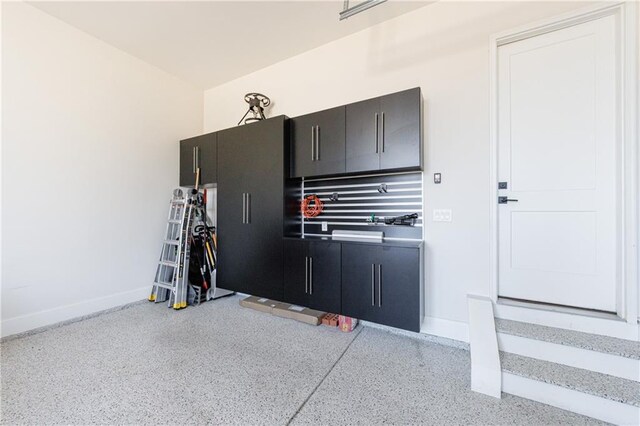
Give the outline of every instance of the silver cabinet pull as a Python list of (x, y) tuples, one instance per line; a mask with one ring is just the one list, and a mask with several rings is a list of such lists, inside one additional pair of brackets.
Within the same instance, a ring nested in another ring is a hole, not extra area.
[(247, 210), (246, 217), (246, 223), (249, 224), (251, 223), (251, 193), (247, 193), (246, 212)]
[(309, 257), (309, 294), (312, 295), (313, 293), (313, 258), (311, 257)]
[(386, 152), (385, 151), (385, 114), (386, 113), (382, 112), (381, 117), (381, 136), (382, 144), (381, 142), (382, 149), (382, 153)]
[(375, 113), (375, 152), (378, 153), (379, 151), (379, 147), (378, 143), (379, 135), (378, 122), (379, 124), (379, 114), (377, 113)]
[(371, 300), (372, 306), (375, 306), (375, 266), (373, 263), (371, 266)]
[(196, 147), (193, 147), (192, 150), (192, 169), (193, 173), (196, 173)]
[(316, 147), (316, 160), (319, 161), (320, 159), (320, 127), (317, 125), (315, 126), (316, 130), (316, 135), (315, 139)]
[(242, 223), (245, 224), (246, 222), (246, 193), (242, 193)]
[(311, 161), (315, 161), (315, 131), (314, 126), (311, 126)]
[(309, 259), (306, 255), (304, 258), (304, 292), (308, 294), (309, 292)]
[(381, 285), (382, 277), (381, 268), (381, 264), (378, 264), (378, 307), (381, 307)]

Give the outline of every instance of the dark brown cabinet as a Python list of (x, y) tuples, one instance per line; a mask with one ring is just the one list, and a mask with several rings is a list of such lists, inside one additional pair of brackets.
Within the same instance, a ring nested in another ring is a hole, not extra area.
[(421, 271), (420, 248), (379, 246), (353, 243), (342, 243), (342, 314), (349, 316), (407, 330), (419, 332), (423, 318)]
[(217, 183), (217, 133), (210, 133), (207, 134), (183, 140), (180, 143), (180, 186), (195, 186), (196, 168), (200, 167), (200, 185)]
[(422, 168), (422, 104), (420, 88), (416, 88), (347, 105), (346, 110), (346, 173), (399, 169), (406, 170)]
[(297, 304), (318, 310), (335, 313), (341, 313), (341, 246), (340, 242), (309, 241), (289, 239), (285, 241), (285, 259), (284, 300), (289, 303)]
[(218, 204), (217, 208), (218, 256), (217, 284), (222, 288), (277, 300), (283, 300), (283, 205), (286, 139), (288, 135), (286, 117), (280, 116), (266, 120), (225, 130), (218, 132)]
[(303, 177), (327, 175), (345, 173), (345, 106), (338, 107), (290, 119), (291, 131), (291, 177)]

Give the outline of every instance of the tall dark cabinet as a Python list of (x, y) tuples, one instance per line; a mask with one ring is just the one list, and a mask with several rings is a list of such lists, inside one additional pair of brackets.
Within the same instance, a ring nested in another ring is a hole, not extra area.
[(422, 108), (422, 101), (420, 88), (415, 88), (347, 105), (346, 110), (346, 169), (347, 173), (381, 170), (402, 169), (420, 169), (422, 165), (422, 152), (421, 148), (422, 132), (421, 120)]
[(345, 106), (334, 108), (290, 119), (291, 128), (292, 150), (291, 177), (315, 176), (345, 173)]
[(196, 169), (200, 167), (200, 184), (211, 184), (216, 182), (217, 178), (217, 133), (207, 134), (182, 140), (180, 143), (180, 186), (191, 186), (195, 185)]
[(285, 161), (288, 157), (285, 147), (288, 136), (287, 118), (282, 115), (271, 119), (229, 129), (218, 132), (218, 190), (217, 223), (219, 247), (217, 284), (222, 288), (278, 300), (283, 299), (283, 203), (285, 168)]

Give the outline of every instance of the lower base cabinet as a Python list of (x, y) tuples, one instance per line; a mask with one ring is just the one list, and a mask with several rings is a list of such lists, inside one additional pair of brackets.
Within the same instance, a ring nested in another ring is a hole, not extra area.
[(285, 261), (284, 300), (289, 303), (297, 304), (318, 310), (335, 313), (341, 313), (341, 244), (337, 242), (318, 242), (297, 240), (285, 240)]
[(342, 248), (342, 313), (348, 316), (403, 329), (419, 332), (423, 318), (421, 282), (420, 277), (420, 248), (392, 247), (343, 243)]
[(284, 240), (284, 302), (300, 305), (322, 311), (340, 314), (393, 327), (419, 332), (423, 318), (423, 295), (421, 277), (421, 247), (403, 247), (380, 244), (345, 242), (325, 240), (319, 241), (296, 239)]

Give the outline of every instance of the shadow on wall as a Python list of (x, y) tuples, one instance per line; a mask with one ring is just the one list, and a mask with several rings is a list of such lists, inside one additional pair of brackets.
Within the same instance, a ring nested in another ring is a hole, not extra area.
[[(372, 27), (367, 56), (369, 70), (374, 74), (383, 74), (414, 67), (432, 61), (443, 59), (488, 44), (488, 35), (505, 29), (505, 16), (509, 16), (513, 23), (532, 21), (530, 15), (531, 9), (523, 7), (523, 3), (494, 2), (494, 7), (487, 7), (485, 2), (476, 3), (455, 2), (425, 6), (427, 12), (433, 7), (439, 7), (438, 16), (447, 15), (457, 18), (444, 23), (431, 21), (427, 13), (422, 27), (408, 30), (416, 35), (411, 39), (402, 35), (408, 32), (406, 27), (399, 27), (399, 19), (394, 19)], [(481, 8), (480, 13), (475, 13), (473, 18), (467, 19), (459, 13), (462, 8)], [(499, 14), (495, 7), (496, 3), (500, 5)], [(531, 1), (530, 5), (537, 3)]]

